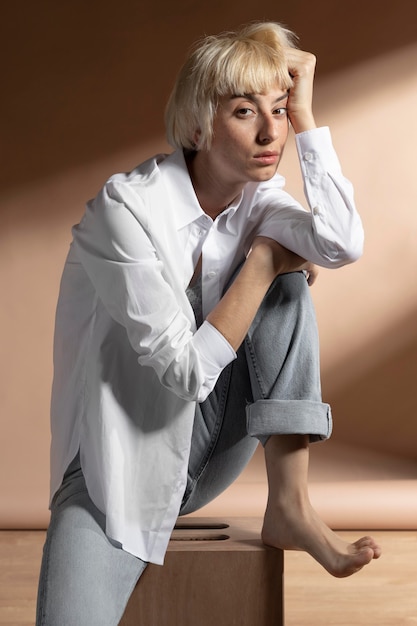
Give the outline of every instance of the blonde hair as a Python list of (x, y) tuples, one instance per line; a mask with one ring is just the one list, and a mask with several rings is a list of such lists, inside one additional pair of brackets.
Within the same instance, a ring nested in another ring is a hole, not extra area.
[[(220, 97), (230, 94), (264, 93), (271, 87), (278, 84), (283, 91), (292, 87), (292, 80), (289, 74), (284, 51), (285, 46), (295, 47), (296, 35), (276, 22), (261, 22), (248, 25), (236, 32), (227, 32), (214, 36), (208, 36), (198, 42), (180, 71), (166, 107), (165, 119), (168, 142), (175, 148), (194, 149), (210, 148), (213, 132), (213, 121)], [(198, 144), (195, 143), (198, 132)]]

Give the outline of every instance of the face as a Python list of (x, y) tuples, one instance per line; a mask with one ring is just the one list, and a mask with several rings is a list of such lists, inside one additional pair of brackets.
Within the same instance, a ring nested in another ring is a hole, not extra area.
[(277, 88), (263, 94), (247, 94), (224, 97), (220, 100), (213, 126), (214, 133), (211, 146), (206, 155), (208, 162), (221, 179), (235, 185), (242, 185), (248, 182), (259, 182), (270, 179), (276, 172), (288, 137), (287, 92)]

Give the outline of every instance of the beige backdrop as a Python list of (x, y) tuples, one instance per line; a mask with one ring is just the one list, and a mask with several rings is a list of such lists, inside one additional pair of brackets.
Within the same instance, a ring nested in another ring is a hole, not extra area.
[[(85, 202), (114, 171), (126, 170), (158, 151), (166, 150), (162, 119), (165, 102), (177, 70), (190, 44), (202, 34), (233, 28), (250, 20), (265, 18), (285, 22), (300, 35), (301, 46), (318, 54), (315, 108), (319, 124), (329, 124), (347, 176), (353, 180), (367, 235), (365, 254), (357, 264), (334, 272), (323, 269), (313, 291), (321, 333), (324, 398), (334, 406), (335, 430), (332, 442), (312, 448), (311, 496), (334, 526), (417, 527), (416, 395), (417, 331), (416, 323), (417, 197), (415, 152), (417, 145), (417, 40), (415, 0), (327, 0), (253, 3), (247, 0), (231, 1), (164, 0), (152, 3), (138, 0), (11, 3), (2, 11), (1, 140), (0, 195), (1, 200), (0, 265), (2, 300), (0, 311), (1, 347), (0, 370), (0, 527), (43, 527), (47, 524), (49, 423), (53, 318), (61, 270), (70, 239), (70, 226), (79, 220)], [(206, 513), (262, 512), (265, 499), (265, 476), (260, 452), (236, 485), (209, 508)], [(301, 200), (302, 192), (293, 144), (289, 143), (283, 165), (289, 189)]]

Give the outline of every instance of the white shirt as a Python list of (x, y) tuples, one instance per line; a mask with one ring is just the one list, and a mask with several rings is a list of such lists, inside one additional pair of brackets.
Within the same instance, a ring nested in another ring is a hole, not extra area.
[(198, 258), (202, 252), (202, 285), (204, 317), (216, 305), (233, 271), (243, 261), (254, 235), (267, 235), (312, 262), (325, 267), (337, 267), (356, 260), (362, 252), (363, 229), (354, 204), (352, 187), (342, 174), (327, 127), (296, 135), (306, 194), (311, 211), (306, 211), (283, 190), (284, 180), (279, 174), (266, 183), (248, 183), (239, 198), (213, 221), (199, 206), (181, 150), (152, 158), (128, 174), (117, 174), (110, 178), (95, 199), (89, 202), (80, 224), (73, 228), (73, 239), (63, 273), (56, 318), (52, 406), (51, 497), (59, 487), (68, 464), (80, 448), (82, 467), (91, 499), (106, 516), (106, 533), (126, 550), (146, 561), (161, 564), (179, 511), (185, 487), (195, 403), (203, 401), (212, 390), (222, 369), (237, 356), (223, 336), (206, 321), (197, 331), (192, 309), (185, 293)]

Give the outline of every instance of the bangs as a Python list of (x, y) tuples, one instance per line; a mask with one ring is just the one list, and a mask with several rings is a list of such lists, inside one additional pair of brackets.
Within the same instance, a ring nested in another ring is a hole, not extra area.
[(206, 85), (202, 91), (208, 96), (222, 97), (231, 94), (264, 93), (276, 86), (285, 91), (292, 87), (292, 79), (288, 72), (287, 63), (282, 49), (277, 50), (260, 42), (252, 40), (234, 41), (229, 49), (223, 52), (220, 59), (216, 59), (213, 67), (205, 73)]

